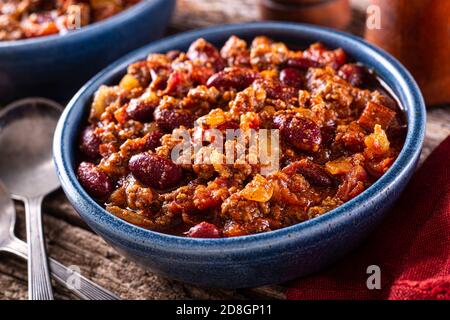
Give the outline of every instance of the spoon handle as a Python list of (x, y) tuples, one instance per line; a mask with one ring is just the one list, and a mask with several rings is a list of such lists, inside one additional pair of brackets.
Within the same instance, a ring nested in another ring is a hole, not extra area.
[(28, 284), (29, 300), (53, 300), (53, 296), (46, 254), (44, 241), (42, 220), (41, 207), (43, 197), (35, 197), (25, 199), (26, 224), (28, 248)]
[[(91, 281), (80, 274), (66, 267), (57, 261), (49, 257), (49, 264), (52, 275), (59, 283), (65, 286), (81, 298), (87, 300), (119, 300), (119, 298), (114, 294)], [(15, 238), (3, 249), (9, 252), (17, 255), (25, 259), (28, 259), (28, 247), (26, 243), (16, 238)]]

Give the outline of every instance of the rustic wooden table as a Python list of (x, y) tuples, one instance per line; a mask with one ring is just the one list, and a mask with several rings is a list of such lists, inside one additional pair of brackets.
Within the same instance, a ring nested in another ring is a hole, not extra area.
[[(117, 253), (83, 223), (66, 199), (61, 189), (48, 197), (44, 204), (44, 223), (49, 255), (68, 266), (77, 265), (85, 276), (116, 293), (123, 299), (225, 299), (229, 298), (242, 299), (256, 298), (285, 299), (284, 289), (281, 285), (241, 290), (225, 290), (202, 288), (169, 280), (156, 275), (127, 260)], [(255, 0), (179, 0), (176, 13), (167, 32), (171, 33), (216, 24), (259, 20), (259, 15)], [(27, 270), (25, 262), (8, 254), (0, 254), (0, 299), (27, 299)], [(449, 106), (428, 110), (427, 130), (422, 160), (446, 137), (450, 134), (450, 109)], [(348, 31), (361, 35), (363, 28), (364, 16), (362, 12), (355, 10), (352, 23)], [(16, 204), (18, 219), (17, 232), (22, 239), (25, 233), (23, 205)], [(60, 299), (76, 298), (63, 287), (55, 284), (55, 298)]]

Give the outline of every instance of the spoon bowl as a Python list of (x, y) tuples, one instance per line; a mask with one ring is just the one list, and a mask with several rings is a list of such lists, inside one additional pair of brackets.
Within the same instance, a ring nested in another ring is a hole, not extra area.
[(57, 121), (61, 112), (61, 107), (55, 102), (40, 98), (31, 98), (18, 101), (10, 105), (0, 112), (0, 147), (2, 151), (2, 157), (0, 157), (0, 176), (3, 182), (12, 194), (13, 198), (21, 200), (25, 197), (36, 197), (40, 195), (47, 194), (59, 187), (59, 182), (54, 169), (52, 159), (52, 140)]

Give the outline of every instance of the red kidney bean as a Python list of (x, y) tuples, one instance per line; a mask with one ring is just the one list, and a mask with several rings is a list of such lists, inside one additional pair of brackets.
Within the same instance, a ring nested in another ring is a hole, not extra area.
[(333, 123), (329, 123), (331, 124), (326, 124), (322, 126), (321, 131), (322, 140), (322, 144), (327, 146), (331, 146), (331, 145), (334, 141), (334, 140), (336, 133), (336, 125)]
[(183, 176), (182, 170), (175, 163), (158, 155), (145, 152), (139, 154), (132, 156), (129, 162), (128, 166), (134, 177), (146, 185), (150, 186), (157, 189), (167, 189), (173, 187), (179, 183)]
[(145, 149), (148, 150), (154, 150), (161, 145), (161, 141), (160, 140), (163, 135), (162, 131), (156, 130), (149, 133), (145, 146)]
[(203, 65), (209, 63), (214, 67), (216, 71), (222, 70), (225, 66), (225, 64), (217, 49), (210, 43), (203, 39), (199, 39), (192, 43), (187, 52), (187, 57), (192, 61), (199, 61)]
[(188, 237), (199, 238), (218, 238), (220, 237), (220, 233), (217, 227), (213, 224), (206, 222), (201, 222), (193, 227), (187, 232), (184, 234)]
[(294, 88), (281, 85), (277, 85), (270, 87), (266, 88), (267, 96), (267, 97), (271, 99), (275, 99), (288, 100), (294, 97), (295, 97), (296, 93)]
[(287, 114), (280, 114), (275, 116), (273, 122), (275, 127), (279, 129), (282, 137), (289, 143), (299, 149), (307, 151), (317, 152), (322, 141), (321, 133), (320, 129), (315, 122), (310, 119), (302, 117), (295, 114), (289, 113)]
[(257, 79), (252, 85), (256, 88), (263, 88), (266, 92), (267, 98), (272, 99), (289, 100), (297, 95), (297, 91), (295, 88), (282, 84), (278, 79), (274, 80), (261, 79)]
[(92, 196), (96, 198), (103, 199), (107, 197), (113, 190), (114, 186), (112, 181), (107, 174), (100, 169), (92, 163), (88, 162), (81, 162), (78, 168), (77, 173), (78, 178), (80, 182), (87, 192)]
[(310, 67), (320, 67), (321, 65), (319, 62), (312, 60), (308, 58), (300, 57), (296, 58), (291, 58), (286, 60), (286, 65), (289, 67), (300, 69), (307, 69)]
[(234, 88), (240, 90), (244, 89), (251, 85), (253, 81), (259, 77), (258, 73), (248, 68), (232, 67), (233, 68), (228, 68), (213, 75), (208, 79), (206, 85), (209, 87), (213, 87), (227, 89)]
[(283, 169), (283, 172), (290, 173), (294, 173), (296, 172), (302, 174), (310, 183), (318, 186), (322, 186), (326, 187), (334, 185), (334, 180), (332, 176), (321, 166), (307, 159), (301, 159), (303, 160), (296, 161), (292, 163)]
[(148, 102), (142, 99), (134, 98), (136, 99), (131, 99), (126, 109), (126, 112), (129, 117), (134, 120), (142, 122), (150, 122), (153, 118), (153, 113), (157, 105), (156, 103), (152, 102)]
[(85, 128), (81, 134), (80, 139), (79, 149), (85, 156), (91, 159), (96, 159), (100, 156), (99, 147), (101, 143), (101, 141), (99, 137), (94, 133), (95, 129), (93, 126), (89, 126)]
[(181, 52), (182, 51), (176, 50), (172, 50), (168, 52), (167, 51), (166, 55), (169, 59), (173, 61), (174, 60), (180, 56)]
[(369, 79), (369, 74), (366, 68), (362, 66), (355, 64), (343, 64), (345, 65), (341, 66), (338, 72), (338, 75), (345, 80), (354, 86), (359, 87), (363, 86)]
[(304, 77), (302, 73), (297, 69), (293, 68), (285, 68), (281, 70), (280, 75), (280, 80), (284, 85), (296, 88), (301, 88), (303, 85), (304, 81)]
[(182, 125), (188, 128), (194, 127), (194, 122), (195, 118), (189, 110), (183, 109), (172, 109), (157, 107), (154, 112), (154, 118), (160, 129), (166, 132), (172, 132), (176, 128)]

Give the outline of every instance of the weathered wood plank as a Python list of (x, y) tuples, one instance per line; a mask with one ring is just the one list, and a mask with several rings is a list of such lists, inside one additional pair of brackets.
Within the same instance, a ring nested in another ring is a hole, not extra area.
[[(27, 266), (25, 261), (10, 254), (2, 254), (0, 257), (0, 289), (0, 299), (7, 299), (22, 300), (27, 299)], [(76, 299), (76, 296), (64, 288), (53, 283), (54, 293), (55, 299), (63, 300), (68, 299)]]
[[(231, 0), (227, 1), (219, 0), (178, 0), (176, 10), (170, 26), (172, 32), (188, 30), (220, 24), (240, 23), (257, 21), (261, 20), (261, 17), (257, 0)], [(360, 36), (363, 34), (365, 13), (362, 10), (367, 7), (367, 0), (357, 0), (352, 2), (358, 3), (358, 10), (352, 10), (352, 19), (346, 31), (356, 34)]]
[(177, 0), (177, 7), (171, 23), (172, 28), (180, 30), (186, 30), (220, 24), (255, 21), (260, 19), (259, 12), (257, 6), (258, 1), (252, 0), (233, 0), (229, 1), (217, 0)]
[(427, 119), (426, 134), (420, 161), (423, 162), (439, 143), (443, 141), (450, 133), (450, 105), (446, 105), (448, 106), (434, 107), (427, 111)]

